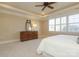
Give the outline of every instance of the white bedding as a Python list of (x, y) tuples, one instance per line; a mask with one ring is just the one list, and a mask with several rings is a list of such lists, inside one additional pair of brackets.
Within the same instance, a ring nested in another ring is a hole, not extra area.
[(78, 36), (64, 35), (55, 35), (57, 36), (53, 36), (43, 39), (40, 44), (37, 50), (38, 55), (39, 54), (44, 53), (48, 53), (50, 55), (58, 57), (79, 57), (79, 43), (78, 45), (76, 41), (78, 37)]

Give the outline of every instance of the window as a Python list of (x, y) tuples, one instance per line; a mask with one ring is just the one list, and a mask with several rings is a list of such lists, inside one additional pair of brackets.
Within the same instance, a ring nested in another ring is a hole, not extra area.
[(56, 24), (60, 24), (60, 18), (56, 18)]
[(69, 32), (79, 32), (79, 24), (69, 24), (68, 31)]
[(61, 17), (61, 30), (62, 32), (66, 32), (67, 30), (67, 17), (65, 16), (66, 17)]
[(79, 23), (79, 14), (75, 14), (77, 15), (70, 15), (69, 18), (69, 23)]
[(68, 32), (79, 32), (79, 14), (74, 14), (76, 15), (71, 15), (57, 18), (51, 19), (49, 21), (49, 31), (55, 31)]
[(60, 18), (56, 18), (56, 31), (60, 31)]
[(61, 17), (61, 24), (66, 24), (67, 22), (67, 17), (65, 16), (66, 17)]
[(71, 15), (69, 16), (69, 20), (68, 25), (69, 23), (68, 30), (70, 32), (79, 32), (79, 14), (75, 14), (77, 15)]
[(56, 20), (52, 19), (50, 20), (49, 21), (49, 31), (54, 31), (55, 27), (54, 29), (55, 25), (54, 27), (55, 23), (55, 21)]
[(56, 31), (60, 31), (60, 25), (56, 25)]

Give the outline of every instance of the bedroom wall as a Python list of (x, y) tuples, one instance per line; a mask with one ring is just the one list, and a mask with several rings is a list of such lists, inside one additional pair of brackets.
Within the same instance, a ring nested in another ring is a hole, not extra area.
[[(42, 38), (46, 36), (47, 30), (48, 29), (47, 26), (46, 26), (47, 24), (46, 24), (46, 20), (45, 20), (46, 18), (41, 18), (41, 20), (39, 20), (39, 38)], [(45, 25), (46, 24), (46, 25)]]
[(42, 26), (41, 33), (43, 34), (39, 35), (43, 38), (54, 35), (62, 34), (67, 35), (78, 35), (79, 37), (79, 33), (76, 33), (72, 32), (74, 33), (70, 32), (52, 32), (54, 31), (50, 32), (48, 30), (48, 21), (46, 20), (41, 21), (39, 22), (43, 24), (42, 25), (41, 28)]
[(42, 20), (40, 20), (40, 24), (43, 24), (39, 26), (41, 27), (41, 34), (40, 36), (43, 38), (44, 37), (48, 37), (49, 36), (61, 34), (68, 35), (78, 35), (79, 37), (79, 33), (77, 32), (72, 32), (74, 33), (70, 32), (52, 32), (54, 31), (50, 32), (48, 30), (48, 20), (55, 17), (63, 16), (67, 15), (78, 14), (79, 12), (78, 10), (79, 10), (79, 9), (74, 9), (75, 10), (70, 11), (72, 10), (65, 11), (57, 14), (53, 14), (45, 18), (42, 18)]
[[(20, 31), (24, 31), (25, 29), (25, 24), (26, 18), (14, 15), (4, 13), (0, 13), (0, 42), (9, 41), (14, 40), (12, 41), (17, 40), (21, 40), (19, 39), (20, 37)], [(33, 20), (33, 23), (37, 22)]]

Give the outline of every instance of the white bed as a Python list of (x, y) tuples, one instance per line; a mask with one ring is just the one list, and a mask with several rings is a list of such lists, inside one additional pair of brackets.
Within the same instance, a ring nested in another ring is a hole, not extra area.
[(45, 38), (42, 40), (37, 50), (38, 55), (39, 54), (46, 53), (52, 56), (59, 57), (79, 57), (79, 44), (77, 44), (77, 40), (78, 36), (66, 35), (55, 35), (57, 36), (53, 36)]

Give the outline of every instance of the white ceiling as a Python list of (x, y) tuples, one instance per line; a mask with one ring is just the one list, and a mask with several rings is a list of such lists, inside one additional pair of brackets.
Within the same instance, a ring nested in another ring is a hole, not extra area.
[[(42, 2), (1, 2), (0, 4), (4, 4), (10, 6), (11, 9), (11, 6), (12, 8), (13, 6), (16, 11), (16, 7), (20, 12), (21, 10), (25, 12), (30, 12), (32, 14), (38, 15), (42, 15), (42, 13), (47, 14), (48, 15), (61, 9), (66, 8), (73, 5), (77, 4), (77, 2), (55, 2), (57, 3), (50, 5), (55, 7), (53, 8), (55, 9), (51, 9), (47, 8), (43, 11), (41, 11), (42, 7), (35, 7), (35, 5), (39, 5), (44, 3)], [(5, 6), (4, 9), (6, 9)], [(1, 8), (3, 8), (2, 6)], [(9, 9), (9, 8), (8, 8), (8, 9)]]

